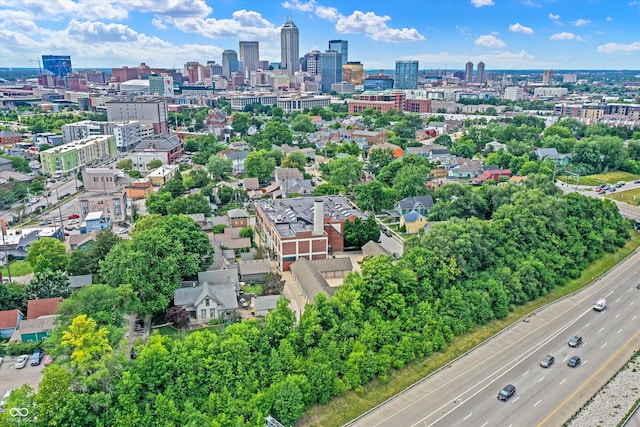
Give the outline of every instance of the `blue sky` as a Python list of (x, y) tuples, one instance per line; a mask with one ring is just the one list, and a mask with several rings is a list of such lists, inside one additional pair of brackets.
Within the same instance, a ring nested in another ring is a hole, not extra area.
[(260, 42), (260, 57), (275, 63), (280, 61), (280, 28), (291, 15), (300, 32), (300, 56), (314, 49), (326, 50), (330, 39), (349, 40), (349, 61), (361, 61), (366, 69), (393, 69), (397, 60), (418, 60), (420, 69), (463, 69), (466, 62), (484, 61), (487, 69), (640, 69), (640, 0), (378, 0), (360, 1), (338, 0), (28, 0), (3, 0), (0, 4), (0, 67), (35, 67), (42, 54), (71, 55), (74, 68), (105, 68), (137, 65), (142, 61), (153, 67), (182, 68), (185, 62), (214, 60), (220, 64), (223, 49), (237, 49), (239, 40), (256, 40)]

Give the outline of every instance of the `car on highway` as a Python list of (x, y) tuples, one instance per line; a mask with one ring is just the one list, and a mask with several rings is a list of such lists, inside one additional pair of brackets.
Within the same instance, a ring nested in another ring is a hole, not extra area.
[(578, 366), (581, 362), (581, 360), (579, 356), (575, 355), (568, 360), (567, 365), (570, 367), (574, 368)]
[(636, 287), (638, 289), (640, 289), (640, 283), (638, 283)]
[(579, 346), (582, 342), (583, 341), (581, 336), (577, 335), (575, 336), (574, 336), (568, 341), (568, 345), (571, 347), (575, 347)]
[(548, 368), (549, 367), (554, 363), (555, 359), (553, 355), (547, 354), (540, 362), (540, 366), (544, 368)]
[(640, 180), (636, 180), (632, 183), (636, 184), (640, 184)]
[(602, 298), (601, 298), (594, 304), (593, 309), (593, 310), (598, 311), (603, 311), (606, 307), (607, 304), (606, 299)]
[(15, 364), (15, 368), (20, 369), (24, 368), (26, 365), (29, 359), (29, 355), (20, 355), (16, 360)]
[(81, 217), (77, 214), (72, 214), (68, 216), (67, 219), (77, 219)]
[(515, 386), (511, 384), (507, 384), (498, 394), (497, 397), (499, 400), (506, 401), (514, 395), (516, 390)]

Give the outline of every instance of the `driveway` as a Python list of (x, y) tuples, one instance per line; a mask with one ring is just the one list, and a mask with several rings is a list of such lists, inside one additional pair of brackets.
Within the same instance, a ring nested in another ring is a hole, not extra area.
[(4, 356), (4, 361), (0, 367), (0, 396), (3, 396), (7, 390), (19, 389), (24, 384), (29, 384), (36, 392), (43, 375), (44, 366), (42, 363), (37, 366), (30, 366), (30, 359), (24, 368), (20, 369), (15, 369), (15, 361), (18, 356)]

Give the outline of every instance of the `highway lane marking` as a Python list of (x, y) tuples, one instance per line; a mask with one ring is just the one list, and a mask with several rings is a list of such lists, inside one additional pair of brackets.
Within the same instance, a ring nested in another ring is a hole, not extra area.
[(564, 378), (560, 383), (561, 386), (566, 380), (566, 378)]
[(616, 303), (620, 301), (620, 298), (619, 298), (615, 300)]
[(522, 374), (522, 378), (523, 377), (529, 373), (531, 371), (529, 370), (528, 370)]
[(636, 314), (631, 320), (635, 320), (637, 316)]
[(634, 301), (631, 301), (629, 305), (630, 305), (630, 306), (634, 304)]
[(534, 407), (535, 407), (540, 403), (541, 403), (542, 400), (541, 399), (537, 401), (533, 406)]
[(511, 402), (514, 403), (518, 400), (519, 400), (520, 396), (518, 396)]
[(585, 324), (585, 328), (587, 328), (591, 325), (590, 321), (586, 326)]
[(545, 378), (545, 376), (541, 377), (538, 381), (539, 382), (543, 381)]
[(607, 345), (607, 342), (605, 342), (600, 348), (602, 349), (603, 348)]
[(619, 313), (615, 316), (616, 320), (620, 315), (620, 313)]
[(567, 357), (561, 362), (564, 363), (568, 360), (568, 357)]
[(485, 427), (488, 423), (488, 421), (483, 424), (482, 425), (481, 427)]
[(464, 418), (463, 417), (463, 421), (465, 421), (470, 417), (472, 416), (472, 413), (471, 413), (468, 415)]
[(621, 329), (617, 331), (618, 335), (623, 329)]
[(603, 327), (597, 332), (602, 332), (604, 329), (604, 327)]
[[(586, 315), (592, 311), (591, 305), (589, 304), (589, 308), (562, 326), (556, 329), (558, 332), (532, 346), (530, 349), (520, 355), (520, 358), (513, 358), (515, 365), (501, 373), (497, 371), (480, 382), (466, 389), (469, 390), (480, 385), (484, 381), (496, 375), (495, 379), (492, 382), (502, 377), (523, 362), (522, 357), (533, 350), (547, 344), (569, 328), (579, 321)], [(616, 266), (615, 273), (606, 275), (603, 287), (603, 288), (617, 284), (617, 279), (625, 274), (631, 269), (635, 267), (638, 256), (631, 256)], [(465, 370), (460, 372), (460, 374), (438, 387), (431, 389), (420, 398), (415, 400), (400, 410), (404, 411), (411, 407), (420, 403), (443, 388), (456, 381), (481, 366), (485, 362), (481, 362)], [(532, 334), (544, 329), (563, 316), (566, 313), (561, 313), (529, 333), (528, 335)], [(420, 422), (414, 424), (410, 427), (415, 427), (425, 420), (441, 412), (450, 403), (447, 403), (442, 406), (421, 419)], [(350, 424), (356, 422), (386, 403), (384, 402), (371, 410), (351, 421)], [(524, 338), (518, 340), (514, 340), (500, 351), (504, 351), (519, 344)], [(490, 386), (487, 384), (468, 398), (460, 403), (464, 403)], [(379, 425), (398, 415), (395, 413), (380, 420), (375, 425)], [(586, 304), (593, 296), (585, 296), (580, 299), (580, 304)], [(437, 419), (432, 425), (438, 422), (456, 409), (454, 408)], [(430, 377), (428, 376), (414, 385), (417, 385)], [(388, 399), (389, 402), (404, 392), (401, 392), (393, 398)]]
[(595, 372), (585, 381), (555, 409), (546, 417), (542, 421), (538, 426), (539, 427), (546, 423), (561, 409), (570, 401), (591, 381), (616, 357), (620, 353), (634, 340), (640, 335), (640, 331), (639, 331), (633, 336), (617, 351)]
[(587, 364), (588, 360), (586, 360), (582, 362), (582, 364), (583, 366)]

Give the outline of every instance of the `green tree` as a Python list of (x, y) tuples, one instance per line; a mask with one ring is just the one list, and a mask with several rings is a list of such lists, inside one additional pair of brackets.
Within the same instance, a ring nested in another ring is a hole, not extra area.
[(291, 122), (291, 130), (295, 132), (311, 133), (315, 131), (315, 127), (310, 116), (305, 114), (298, 114)]
[(164, 192), (160, 192), (154, 193), (149, 194), (145, 200), (145, 204), (147, 211), (151, 214), (156, 214), (167, 215), (168, 211), (168, 207), (169, 203), (174, 199), (171, 193), (167, 191)]
[(284, 123), (280, 118), (276, 117), (266, 123), (264, 129), (260, 132), (259, 137), (260, 139), (259, 148), (270, 149), (272, 145), (281, 146), (284, 144), (291, 144), (293, 136), (291, 130), (286, 123)]
[(344, 189), (341, 185), (328, 184), (324, 183), (326, 184), (321, 184), (317, 186), (314, 190), (313, 195), (316, 196), (320, 196), (340, 194)]
[(72, 378), (67, 368), (57, 364), (54, 364), (47, 368), (39, 385), (35, 400), (37, 406), (38, 422), (42, 425), (52, 426), (65, 425), (70, 422), (66, 410), (72, 398), (71, 384)]
[(211, 182), (211, 178), (210, 178), (208, 170), (204, 168), (198, 168), (196, 169), (192, 169), (188, 176), (192, 179), (193, 186), (190, 188), (201, 188), (205, 186)]
[(126, 159), (119, 161), (116, 166), (117, 168), (126, 171), (124, 172), (129, 172), (133, 170), (133, 160), (131, 159)]
[(65, 272), (58, 270), (54, 271), (46, 269), (36, 272), (34, 276), (27, 287), (27, 294), (39, 299), (59, 297), (67, 298), (71, 292), (69, 279)]
[(245, 160), (244, 164), (246, 175), (249, 177), (254, 177), (258, 178), (259, 182), (263, 184), (269, 182), (276, 166), (276, 161), (272, 158), (268, 157), (267, 152), (263, 150), (250, 152)]
[(244, 135), (246, 134), (249, 127), (249, 114), (245, 113), (236, 112), (233, 116), (232, 123), (231, 125), (234, 131), (235, 132)]
[(206, 216), (211, 216), (211, 209), (209, 201), (205, 197), (200, 194), (190, 194), (185, 197), (181, 197), (171, 200), (167, 205), (167, 214), (189, 214), (202, 213)]
[(402, 198), (426, 194), (426, 189), (425, 185), (429, 170), (423, 167), (411, 165), (408, 165), (401, 168), (396, 175), (393, 181), (393, 188), (399, 195)]
[(94, 361), (103, 358), (109, 357), (111, 350), (108, 339), (108, 330), (105, 328), (99, 328), (93, 319), (83, 314), (73, 319), (68, 329), (63, 333), (62, 340), (62, 344), (71, 348), (71, 360), (80, 372), (87, 372), (91, 370)]
[(147, 165), (147, 169), (150, 170), (154, 170), (161, 167), (163, 164), (163, 162), (162, 161), (158, 159), (153, 159), (155, 160), (151, 160)]
[(374, 175), (378, 174), (380, 170), (386, 166), (394, 160), (394, 156), (392, 150), (387, 148), (383, 149), (379, 148), (375, 148), (369, 151), (368, 158), (366, 164), (366, 170)]
[(46, 270), (50, 270), (55, 271), (60, 270), (65, 271), (69, 260), (69, 257), (66, 252), (66, 246), (60, 240), (53, 238), (43, 238), (32, 243), (28, 249), (26, 260), (33, 268), (35, 272), (40, 272)]
[(207, 169), (215, 181), (219, 181), (227, 178), (233, 171), (233, 161), (225, 156), (216, 155), (212, 155), (207, 163)]
[(67, 269), (68, 274), (72, 276), (84, 275), (93, 273), (91, 266), (92, 258), (88, 251), (82, 250), (75, 250), (71, 252), (69, 261)]
[(262, 283), (262, 291), (264, 295), (280, 295), (284, 289), (285, 283), (280, 273), (274, 272), (270, 272), (265, 278)]
[(373, 211), (376, 213), (392, 208), (394, 204), (399, 198), (398, 192), (394, 189), (388, 187), (379, 181), (372, 181), (367, 183), (357, 185), (354, 189), (357, 198), (356, 202), (359, 208), (364, 211)]
[(307, 164), (307, 160), (306, 156), (303, 152), (299, 151), (295, 151), (286, 156), (282, 162), (281, 166), (284, 167), (297, 168), (302, 172)]
[(328, 164), (328, 169), (329, 175), (327, 178), (331, 184), (343, 186), (349, 189), (359, 182), (362, 175), (363, 167), (363, 163), (356, 157), (350, 156), (331, 160)]
[(176, 175), (165, 184), (158, 192), (169, 192), (173, 198), (175, 198), (184, 195), (186, 191), (186, 189), (184, 185), (183, 180), (181, 175)]

